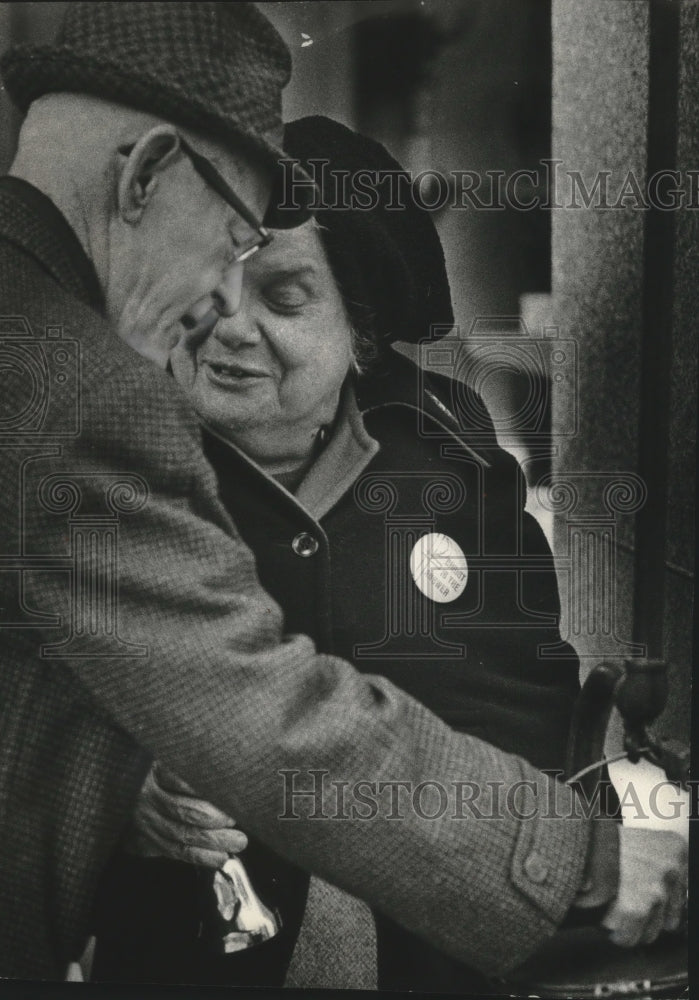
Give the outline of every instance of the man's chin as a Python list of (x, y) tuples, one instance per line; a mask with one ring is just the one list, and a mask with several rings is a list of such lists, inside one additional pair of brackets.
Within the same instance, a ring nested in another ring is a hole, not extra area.
[(138, 352), (145, 358), (164, 370), (169, 367), (171, 351), (170, 350), (150, 342), (146, 342), (141, 348), (137, 348)]
[(194, 311), (183, 315), (180, 320), (178, 334), (178, 340), (181, 336), (186, 339), (190, 346), (198, 345), (211, 334), (220, 318), (220, 314), (213, 306), (199, 315), (195, 315)]

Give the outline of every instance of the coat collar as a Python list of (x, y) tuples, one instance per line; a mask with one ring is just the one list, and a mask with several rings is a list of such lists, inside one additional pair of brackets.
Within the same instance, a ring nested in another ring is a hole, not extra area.
[(94, 267), (85, 252), (76, 234), (54, 203), (36, 187), (18, 177), (6, 176), (0, 178), (0, 236), (31, 255), (63, 288), (100, 313), (104, 312), (104, 299)]
[(460, 385), (459, 392), (471, 399), (464, 413), (477, 415), (478, 422), (472, 425), (457, 417), (453, 409), (452, 396), (455, 382), (422, 369), (414, 362), (393, 349), (383, 373), (357, 377), (355, 388), (358, 407), (364, 416), (389, 407), (402, 406), (412, 409), (433, 422), (449, 436), (457, 440), (462, 448), (486, 468), (492, 464), (487, 452), (498, 447), (496, 437), (482, 400), (465, 385)]

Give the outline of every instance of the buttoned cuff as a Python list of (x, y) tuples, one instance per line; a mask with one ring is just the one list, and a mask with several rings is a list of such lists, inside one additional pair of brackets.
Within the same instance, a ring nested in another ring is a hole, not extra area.
[(588, 850), (591, 823), (579, 812), (575, 791), (568, 786), (527, 768), (522, 783), (536, 790), (537, 809), (522, 822), (512, 859), (511, 875), (514, 885), (552, 921), (552, 931), (564, 920), (583, 878), (583, 872)]

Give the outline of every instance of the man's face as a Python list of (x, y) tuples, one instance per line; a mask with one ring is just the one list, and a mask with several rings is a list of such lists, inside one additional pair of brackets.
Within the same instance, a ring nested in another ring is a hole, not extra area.
[(352, 359), (350, 323), (316, 227), (310, 222), (296, 229), (275, 233), (273, 243), (246, 263), (240, 308), (233, 316), (221, 318), (209, 336), (184, 338), (172, 356), (174, 376), (187, 391), (200, 416), (258, 461), (281, 461), (305, 453), (318, 427), (333, 421), (342, 385)]
[[(115, 215), (110, 227), (110, 263), (106, 297), (108, 316), (121, 338), (143, 355), (165, 366), (170, 352), (184, 332), (209, 323), (213, 310), (226, 315), (238, 308), (243, 264), (236, 263), (238, 248), (249, 241), (251, 228), (195, 171), (184, 154), (157, 175), (149, 201), (138, 222), (132, 225)], [(269, 195), (270, 177), (229, 154), (219, 153), (214, 161), (220, 172), (252, 212), (262, 219)]]

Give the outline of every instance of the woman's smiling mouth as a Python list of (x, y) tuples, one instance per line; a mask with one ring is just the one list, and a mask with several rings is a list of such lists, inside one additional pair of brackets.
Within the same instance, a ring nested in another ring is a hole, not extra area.
[(269, 378), (271, 374), (263, 369), (237, 364), (239, 363), (204, 358), (200, 363), (204, 368), (208, 379), (215, 385), (225, 387), (239, 387), (243, 385), (250, 385), (262, 379)]

